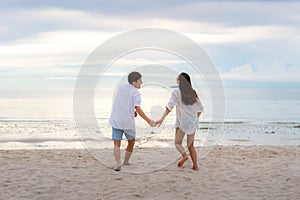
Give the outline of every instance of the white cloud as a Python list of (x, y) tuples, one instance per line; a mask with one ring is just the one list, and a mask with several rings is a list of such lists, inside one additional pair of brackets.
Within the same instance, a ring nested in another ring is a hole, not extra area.
[(245, 65), (232, 68), (229, 73), (225, 73), (221, 75), (224, 80), (254, 80), (255, 76), (255, 74), (253, 68), (250, 64), (245, 64)]
[[(13, 43), (0, 46), (1, 62), (0, 67), (15, 66), (36, 67), (75, 64), (81, 64), (86, 58), (90, 52), (91, 52), (99, 45), (116, 34), (112, 32), (108, 33), (107, 32), (87, 31), (54, 31), (50, 32), (44, 32), (28, 38), (23, 38), (19, 39)], [(211, 43), (216, 44), (222, 44), (227, 43), (231, 44), (236, 43), (244, 43), (259, 40), (268, 40), (283, 37), (280, 39), (285, 39), (288, 34), (290, 39), (295, 39), (300, 37), (289, 27), (241, 27), (239, 28), (231, 28), (224, 30), (220, 28), (220, 33), (203, 34), (201, 33), (187, 33), (186, 35), (200, 44), (207, 44)], [(287, 33), (285, 34), (279, 35), (279, 31)], [(278, 33), (273, 35), (272, 32)], [(216, 27), (214, 31), (218, 31)]]
[(233, 74), (247, 74), (245, 75), (253, 74), (254, 72), (253, 67), (249, 64), (248, 64), (238, 67), (232, 69), (231, 72)]
[(223, 73), (221, 76), (223, 80), (252, 81), (259, 81), (280, 82), (295, 82), (299, 83), (300, 81), (299, 75), (300, 73), (300, 67), (292, 67), (276, 66), (268, 65), (271, 67), (258, 67), (257, 69), (253, 69), (255, 68), (249, 64), (245, 64), (245, 65), (232, 68), (231, 71), (227, 73)]
[[(252, 51), (259, 52), (263, 58), (269, 53), (270, 59), (266, 58), (264, 63), (247, 64), (233, 68), (227, 73), (222, 74), (223, 80), (235, 80), (290, 81), (299, 82), (300, 71), (297, 63), (289, 67), (285, 67), (288, 63), (274, 63), (269, 60), (282, 56), (284, 53), (289, 54), (292, 62), (298, 58), (298, 48), (295, 48), (300, 41), (299, 26), (295, 26), (300, 15), (293, 11), (299, 4), (290, 5), (286, 3), (282, 7), (286, 10), (281, 13), (270, 11), (268, 13), (258, 12), (269, 6), (277, 11), (282, 3), (271, 4), (265, 3), (219, 2), (221, 7), (215, 8), (213, 3), (189, 4), (180, 8), (175, 5), (168, 10), (174, 13), (164, 15), (161, 10), (145, 11), (145, 14), (116, 15), (115, 13), (88, 11), (59, 8), (41, 8), (26, 10), (14, 10), (0, 13), (2, 20), (6, 26), (1, 25), (0, 33), (13, 35), (12, 39), (7, 41), (0, 46), (0, 69), (6, 69), (10, 67), (17, 70), (21, 68), (33, 71), (38, 69), (61, 74), (60, 79), (70, 77), (77, 71), (58, 71), (59, 66), (80, 66), (91, 52), (99, 45), (120, 32), (139, 28), (152, 27), (174, 30), (189, 37), (201, 45), (224, 46), (230, 51), (238, 51), (244, 48), (231, 49), (230, 45), (249, 45)], [(144, 64), (158, 63), (166, 65), (178, 64), (179, 61), (166, 58), (162, 58), (159, 62), (149, 59), (144, 60)], [(122, 59), (119, 64), (137, 64), (141, 63), (136, 56), (136, 61)], [(274, 42), (281, 51), (277, 53), (272, 44)], [(253, 47), (253, 44), (258, 44), (262, 41), (267, 41), (266, 43)], [(198, 9), (208, 11), (197, 15)], [(282, 41), (293, 46), (279, 44), (278, 41)], [(180, 12), (193, 13), (186, 17)], [(285, 17), (283, 21), (276, 23), (281, 17)], [(58, 79), (51, 74), (48, 78)], [(237, 13), (226, 9), (233, 8)], [(205, 13), (215, 11), (206, 16)], [(23, 35), (23, 31), (30, 33)], [(296, 21), (293, 23), (281, 23)], [(250, 51), (244, 54), (254, 53)], [(8, 76), (11, 72), (5, 72)], [(260, 4), (264, 8), (259, 8)], [(257, 47), (262, 47), (256, 50)]]
[(46, 77), (43, 79), (50, 80), (74, 80), (78, 77), (71, 77), (65, 76), (67, 77)]
[(96, 48), (100, 44), (108, 38), (112, 36), (106, 33), (83, 31), (56, 31), (52, 32), (41, 33), (34, 37), (27, 38), (23, 38), (16, 41), (12, 44), (1, 45), (0, 50), (1, 58), (0, 67), (31, 67), (55, 66), (68, 65), (78, 65), (82, 64), (90, 52)]
[(220, 23), (226, 25), (233, 26), (250, 25), (274, 25), (299, 24), (294, 18), (299, 16), (299, 11), (300, 5), (299, 1), (241, 1), (197, 1), (193, 3), (189, 2), (184, 5), (179, 5), (170, 7), (167, 11), (159, 8), (156, 14), (160, 16), (164, 16), (172, 18), (183, 19), (194, 21), (203, 21), (207, 22)]
[(295, 41), (300, 40), (299, 32), (298, 28), (294, 27), (284, 26), (241, 26), (237, 27), (223, 27), (225, 28), (220, 27), (217, 31), (215, 28), (215, 32), (207, 33), (187, 33), (186, 35), (193, 39), (201, 44), (234, 44), (238, 43), (240, 44), (247, 43), (264, 40), (264, 41), (281, 40), (290, 40)]
[[(153, 27), (173, 30), (190, 35), (191, 37), (195, 37), (200, 43), (215, 43), (238, 42), (250, 42), (254, 40), (265, 39), (299, 39), (299, 31), (298, 26), (284, 24), (245, 24), (237, 25), (228, 23), (224, 23), (221, 21), (211, 21), (206, 19), (200, 20), (196, 20), (185, 18), (172, 18), (165, 16), (155, 15), (150, 17), (146, 14), (139, 17), (132, 15), (125, 16), (104, 14), (100, 12), (94, 12), (57, 8), (39, 8), (41, 9), (21, 10), (17, 10), (12, 13), (1, 14), (7, 19), (7, 23), (12, 27), (12, 35), (14, 30), (15, 15), (22, 16), (21, 22), (18, 21), (21, 27), (27, 25), (26, 29), (35, 33), (40, 30), (40, 26), (47, 26), (47, 31), (51, 33), (58, 32), (67, 32), (68, 29), (70, 32), (80, 32), (84, 30), (82, 34), (88, 32), (117, 33), (123, 31), (147, 27)], [(226, 1), (226, 7), (234, 6)], [(204, 7), (208, 5), (208, 9), (212, 9), (210, 4), (204, 4)], [(187, 10), (194, 10), (193, 7), (187, 6)], [(64, 37), (67, 39), (72, 40), (72, 34), (71, 37)], [(235, 16), (238, 18), (244, 18), (241, 16)]]

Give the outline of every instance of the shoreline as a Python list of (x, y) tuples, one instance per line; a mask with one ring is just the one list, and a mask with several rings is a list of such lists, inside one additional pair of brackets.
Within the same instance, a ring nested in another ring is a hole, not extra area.
[[(19, 123), (7, 123), (1, 124), (0, 129), (1, 138), (0, 139), (0, 149), (65, 149), (70, 149), (74, 148), (79, 149), (86, 144), (101, 145), (103, 148), (111, 146), (111, 129), (109, 125), (99, 124), (99, 127), (86, 127), (86, 130), (78, 131), (73, 123), (54, 123), (50, 122), (42, 123)], [(195, 141), (195, 146), (208, 146), (216, 144), (225, 146), (238, 145), (252, 146), (259, 145), (288, 146), (296, 146), (300, 145), (300, 132), (299, 123), (293, 124), (225, 124), (222, 128), (218, 128), (213, 124), (209, 127), (203, 124), (199, 128), (196, 134)], [(159, 128), (151, 128), (142, 126), (137, 129), (137, 144), (142, 147), (146, 147), (166, 146), (173, 147), (174, 133), (173, 125), (166, 125), (165, 127)]]

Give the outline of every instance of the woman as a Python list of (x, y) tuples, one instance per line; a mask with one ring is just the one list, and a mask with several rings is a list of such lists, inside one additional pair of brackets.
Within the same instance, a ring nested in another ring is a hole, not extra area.
[(189, 159), (182, 144), (185, 133), (187, 134), (187, 144), (193, 164), (193, 169), (198, 171), (197, 156), (194, 146), (194, 138), (196, 130), (198, 126), (198, 120), (200, 116), (203, 111), (203, 106), (198, 97), (196, 91), (192, 88), (190, 76), (186, 73), (182, 72), (177, 78), (177, 84), (179, 85), (179, 89), (174, 90), (171, 95), (170, 100), (167, 105), (164, 113), (160, 120), (156, 122), (159, 127), (165, 118), (176, 105), (176, 121), (175, 125), (176, 129), (175, 136), (175, 145), (177, 149), (182, 155), (182, 159), (178, 163), (178, 167), (180, 167)]

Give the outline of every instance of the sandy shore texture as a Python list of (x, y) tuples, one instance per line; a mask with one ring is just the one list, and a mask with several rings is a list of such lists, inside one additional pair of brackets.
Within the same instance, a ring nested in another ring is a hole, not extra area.
[[(192, 199), (298, 199), (300, 195), (300, 146), (283, 147), (265, 146), (233, 146), (223, 147), (219, 146), (214, 148), (208, 156), (201, 160), (200, 171), (194, 171), (190, 169), (192, 165), (190, 161), (185, 164), (185, 168), (181, 169), (177, 168), (176, 161), (163, 169), (154, 172), (134, 174), (124, 171), (116, 172), (103, 165), (85, 150), (0, 150), (0, 157), (0, 199), (94, 199)], [(159, 161), (163, 163), (164, 159)]]

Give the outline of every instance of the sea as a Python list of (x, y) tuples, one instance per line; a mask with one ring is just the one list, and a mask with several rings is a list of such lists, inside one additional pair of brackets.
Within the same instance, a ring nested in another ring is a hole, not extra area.
[[(111, 129), (108, 123), (113, 95), (105, 95), (101, 94), (95, 95), (93, 116), (93, 120), (83, 120), (74, 113), (74, 99), (72, 95), (64, 97), (16, 98), (0, 98), (0, 149), (4, 150), (15, 149), (79, 149), (86, 148), (90, 149), (97, 148), (107, 149), (112, 148), (111, 135)], [(219, 146), (243, 145), (300, 146), (300, 89), (252, 89), (225, 89), (224, 110), (224, 116), (222, 120), (214, 121), (212, 117), (214, 106), (209, 98), (199, 96), (205, 109), (199, 120), (199, 127), (196, 133), (195, 146)], [(136, 146), (140, 148), (174, 148), (174, 132), (175, 112), (171, 112), (163, 124), (159, 127), (150, 127), (140, 117), (136, 117), (137, 129), (137, 139)], [(147, 115), (156, 121), (160, 118), (170, 95), (168, 92), (157, 92), (153, 94), (145, 89), (141, 89), (142, 99), (142, 107)]]

